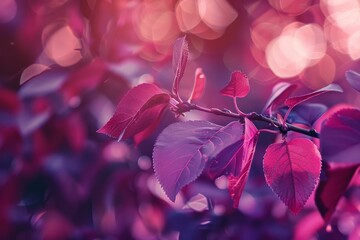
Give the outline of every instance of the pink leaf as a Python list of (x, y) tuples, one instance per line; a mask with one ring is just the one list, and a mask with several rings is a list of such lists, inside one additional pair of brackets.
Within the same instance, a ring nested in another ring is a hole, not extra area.
[(173, 89), (172, 90), (174, 94), (178, 94), (179, 87), (180, 81), (183, 77), (188, 58), (189, 51), (188, 48), (188, 43), (186, 39), (186, 35), (184, 37), (177, 39), (174, 45), (173, 56), (173, 67), (175, 74), (173, 85)]
[(238, 122), (232, 122), (224, 127), (205, 121), (190, 121), (186, 122), (181, 122), (173, 124), (166, 128), (159, 136), (155, 144), (153, 155), (154, 168), (156, 176), (168, 197), (173, 201), (181, 188), (193, 181), (203, 172), (207, 161), (211, 161), (221, 152), (228, 147), (237, 142), (242, 138), (243, 130), (243, 126)]
[(236, 97), (241, 98), (246, 97), (250, 90), (249, 82), (247, 76), (243, 73), (239, 71), (236, 71), (232, 73), (229, 83), (219, 92), (223, 95), (231, 97)]
[(263, 112), (268, 113), (271, 115), (273, 110), (275, 110), (285, 103), (284, 102), (297, 87), (297, 85), (292, 84), (284, 82), (280, 82), (273, 87), (272, 92), (270, 97), (265, 105)]
[(285, 104), (291, 109), (297, 105), (307, 100), (327, 92), (343, 92), (341, 87), (339, 85), (333, 84), (331, 84), (327, 86), (316, 91), (306, 94), (298, 96), (293, 97), (286, 99)]
[(360, 110), (353, 108), (346, 109), (342, 109), (334, 113), (323, 125), (321, 129), (320, 140), (320, 146), (321, 152), (323, 159), (332, 165), (349, 165), (360, 164)]
[(290, 142), (285, 141), (273, 144), (268, 147), (264, 156), (264, 171), (266, 182), (292, 212), (296, 214), (302, 209), (313, 191), (319, 179), (321, 167), (321, 156), (315, 144), (307, 139), (300, 138), (296, 139), (292, 139)]
[(229, 184), (228, 189), (231, 196), (233, 200), (233, 207), (237, 208), (239, 204), (239, 201), (245, 186), (250, 170), (256, 147), (258, 136), (258, 131), (254, 124), (249, 120), (245, 117), (245, 125), (244, 144), (243, 144), (241, 154), (238, 153), (235, 157), (239, 160), (241, 164), (238, 164), (238, 168), (235, 172), (234, 175), (230, 175), (228, 178)]
[(169, 95), (162, 92), (162, 90), (155, 85), (145, 83), (133, 88), (122, 98), (117, 107), (115, 113), (107, 123), (100, 129), (97, 132), (106, 134), (114, 138), (128, 138), (144, 130), (149, 124), (151, 122), (155, 120), (167, 105), (170, 99)]
[(346, 79), (351, 86), (356, 90), (359, 92), (360, 92), (360, 74), (354, 71), (350, 70), (351, 71), (347, 71), (345, 74)]
[(359, 165), (354, 165), (356, 166), (351, 166), (332, 169), (328, 167), (323, 170), (324, 176), (322, 175), (321, 179), (316, 191), (315, 200), (317, 206), (321, 215), (325, 221), (329, 221), (336, 208), (337, 205), (340, 199), (344, 194), (346, 190), (349, 186), (354, 176), (356, 176), (357, 169), (359, 169)]
[(205, 87), (206, 81), (206, 77), (203, 72), (201, 68), (197, 68), (195, 73), (195, 77), (193, 89), (190, 96), (188, 100), (189, 102), (192, 100), (200, 98), (202, 95)]

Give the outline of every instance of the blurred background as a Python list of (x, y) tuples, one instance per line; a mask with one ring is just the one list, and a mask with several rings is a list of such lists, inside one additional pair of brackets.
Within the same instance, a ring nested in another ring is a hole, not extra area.
[[(316, 99), (330, 107), (340, 102), (360, 107), (360, 95), (343, 83), (345, 70), (360, 70), (360, 1), (354, 0), (127, 0), (0, 0), (0, 240), (42, 239), (190, 239), (360, 239), (360, 192), (358, 186), (348, 190), (340, 213), (329, 224), (325, 225), (315, 206), (313, 195), (300, 215), (291, 214), (265, 183), (262, 167), (262, 157), (267, 146), (274, 138), (268, 135), (262, 136), (258, 145), (251, 173), (238, 209), (233, 209), (231, 200), (227, 192), (227, 179), (220, 177), (214, 182), (204, 177), (186, 187), (174, 204), (168, 200), (154, 176), (151, 157), (153, 144), (160, 131), (169, 124), (178, 120), (168, 112), (155, 133), (139, 144), (130, 140), (118, 142), (96, 132), (112, 115), (119, 100), (131, 88), (142, 83), (154, 83), (167, 90), (171, 89), (173, 76), (172, 65), (172, 53), (174, 41), (186, 33), (189, 43), (190, 57), (181, 87), (181, 94), (187, 97), (192, 87), (195, 69), (201, 66), (207, 78), (205, 93), (198, 103), (206, 106), (232, 109), (232, 102), (218, 95), (219, 89), (225, 85), (232, 71), (241, 70), (248, 75), (251, 87), (250, 95), (238, 104), (244, 112), (256, 111), (261, 112), (274, 84), (283, 81), (300, 84), (299, 92), (311, 91), (335, 82), (343, 86), (345, 94)], [(191, 111), (179, 120), (206, 119), (224, 125), (231, 120)]]

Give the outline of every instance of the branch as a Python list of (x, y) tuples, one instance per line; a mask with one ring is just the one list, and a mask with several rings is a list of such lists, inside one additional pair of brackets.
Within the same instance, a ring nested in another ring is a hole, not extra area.
[(208, 108), (191, 103), (187, 102), (182, 102), (177, 105), (178, 108), (177, 113), (181, 114), (193, 110), (197, 110), (217, 115), (235, 118), (244, 121), (245, 117), (252, 121), (257, 121), (266, 122), (276, 127), (283, 133), (290, 131), (298, 132), (299, 133), (316, 138), (319, 138), (320, 134), (316, 130), (312, 129), (307, 129), (298, 127), (294, 125), (288, 123), (287, 122), (285, 126), (279, 123), (277, 119), (270, 118), (258, 113), (254, 112), (241, 116), (240, 114), (232, 112), (226, 109), (222, 110), (217, 108)]

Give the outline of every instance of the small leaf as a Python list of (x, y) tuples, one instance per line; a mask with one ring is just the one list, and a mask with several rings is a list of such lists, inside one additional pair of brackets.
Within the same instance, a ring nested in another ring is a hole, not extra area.
[(343, 109), (336, 112), (324, 123), (321, 130), (320, 139), (320, 146), (321, 152), (323, 159), (332, 165), (349, 165), (360, 164), (360, 110), (353, 108), (349, 108), (347, 109)]
[(273, 144), (268, 147), (264, 156), (264, 170), (266, 181), (271, 188), (288, 207), (293, 213), (297, 214), (304, 206), (314, 189), (319, 179), (321, 167), (321, 156), (315, 144), (307, 139), (300, 138)]
[(249, 82), (247, 76), (243, 73), (239, 71), (236, 71), (232, 73), (231, 78), (229, 82), (220, 92), (221, 94), (225, 96), (242, 98), (246, 96), (249, 93), (250, 89)]
[(195, 72), (195, 77), (193, 89), (189, 98), (188, 101), (189, 103), (192, 99), (193, 100), (200, 98), (202, 95), (205, 87), (206, 81), (206, 77), (203, 72), (201, 68), (197, 68)]
[(156, 176), (168, 197), (173, 201), (181, 188), (193, 181), (203, 172), (207, 161), (211, 161), (222, 151), (242, 138), (243, 130), (243, 126), (238, 122), (232, 122), (223, 127), (206, 121), (190, 121), (186, 122), (181, 122), (173, 124), (166, 128), (159, 136), (155, 144), (153, 155), (154, 168)]
[(185, 37), (180, 38), (175, 41), (173, 53), (173, 68), (175, 75), (173, 84), (173, 88), (172, 90), (173, 94), (178, 94), (179, 86), (181, 80), (184, 74), (188, 58), (189, 51), (188, 48), (188, 43), (186, 39), (186, 35)]
[(351, 86), (356, 90), (359, 92), (360, 92), (360, 74), (354, 71), (350, 70), (345, 73), (345, 75), (346, 79)]
[(306, 94), (298, 96), (293, 97), (286, 99), (285, 104), (291, 109), (295, 107), (297, 105), (305, 101), (322, 94), (324, 93), (331, 92), (343, 92), (341, 87), (339, 85), (333, 84), (331, 84), (327, 86), (316, 91)]
[(111, 137), (120, 139), (121, 138), (128, 138), (144, 130), (149, 124), (157, 118), (169, 102), (170, 98), (168, 94), (162, 93), (162, 90), (155, 85), (145, 83), (133, 88), (122, 98), (117, 107), (115, 113), (105, 125), (100, 129), (97, 132), (106, 134)]
[(358, 168), (359, 170), (359, 165), (344, 167), (339, 168), (339, 167), (331, 169), (327, 164), (324, 165), (328, 166), (323, 169), (320, 181), (316, 191), (315, 200), (316, 205), (321, 215), (326, 222), (329, 221), (336, 208), (337, 205), (340, 199), (344, 194), (346, 190), (349, 186), (352, 180), (356, 174)]
[(274, 111), (282, 105), (284, 104), (284, 102), (297, 87), (297, 85), (292, 84), (284, 82), (280, 82), (273, 87), (272, 92), (270, 97), (265, 105), (263, 112), (272, 115), (273, 110)]

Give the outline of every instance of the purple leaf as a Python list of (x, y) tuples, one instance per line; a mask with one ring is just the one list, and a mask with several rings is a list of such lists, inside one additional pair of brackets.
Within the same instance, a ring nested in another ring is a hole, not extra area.
[(357, 169), (359, 168), (359, 165), (336, 168), (331, 169), (326, 163), (327, 167), (323, 169), (320, 181), (316, 191), (315, 200), (317, 206), (321, 215), (326, 222), (329, 221), (336, 208), (337, 205), (340, 199), (344, 194), (354, 176), (356, 176)]
[(147, 128), (151, 122), (155, 121), (169, 102), (170, 98), (168, 94), (162, 92), (162, 90), (155, 85), (145, 83), (133, 88), (122, 98), (117, 107), (115, 113), (107, 123), (100, 129), (97, 132), (106, 134), (114, 138), (126, 138), (131, 137)]
[(341, 87), (339, 85), (333, 84), (331, 84), (327, 86), (316, 91), (306, 94), (298, 96), (293, 97), (286, 99), (285, 104), (286, 105), (289, 107), (289, 110), (293, 108), (297, 105), (307, 100), (327, 92), (343, 92)]
[(188, 58), (189, 51), (188, 48), (188, 43), (186, 39), (186, 35), (185, 37), (180, 38), (175, 41), (173, 53), (173, 67), (175, 75), (173, 84), (173, 88), (172, 90), (173, 94), (178, 94), (179, 87), (180, 81), (183, 77)]
[(297, 85), (292, 84), (284, 82), (280, 82), (273, 87), (272, 92), (270, 97), (265, 105), (263, 112), (272, 115), (272, 111), (276, 110), (278, 108), (282, 105), (284, 104), (284, 102), (297, 87)]
[(236, 71), (232, 73), (231, 78), (227, 85), (220, 91), (221, 94), (225, 96), (242, 98), (246, 96), (249, 93), (250, 89), (249, 82), (247, 76), (243, 73), (239, 71)]
[(256, 147), (258, 136), (258, 131), (254, 124), (249, 120), (245, 117), (245, 127), (244, 142), (242, 146), (242, 151), (241, 158), (239, 153), (235, 156), (237, 164), (235, 165), (236, 169), (232, 172), (235, 174), (228, 177), (229, 184), (228, 189), (231, 196), (233, 200), (233, 207), (237, 208), (239, 204), (239, 201), (245, 186), (250, 170)]
[[(295, 107), (289, 114), (287, 119), (289, 123), (296, 123), (303, 124), (309, 126), (311, 126), (326, 112), (327, 108), (325, 105), (316, 103), (309, 103), (305, 104), (302, 104)], [(285, 114), (287, 111), (287, 107), (285, 107), (278, 110), (282, 113)]]
[(203, 172), (207, 161), (211, 161), (222, 151), (231, 145), (237, 142), (242, 138), (243, 130), (243, 126), (238, 122), (232, 122), (225, 126), (221, 126), (205, 121), (189, 121), (187, 122), (181, 122), (173, 124), (166, 128), (159, 136), (155, 144), (153, 155), (154, 168), (156, 176), (168, 197), (173, 201), (181, 188), (193, 181)]
[(360, 110), (353, 108), (349, 108), (347, 109), (343, 109), (336, 112), (324, 123), (321, 130), (320, 139), (320, 147), (323, 158), (326, 161), (331, 165), (347, 165), (360, 164)]
[(360, 92), (360, 74), (354, 71), (350, 70), (345, 73), (345, 75), (346, 79), (351, 86), (356, 90), (359, 92)]
[(193, 89), (190, 96), (188, 100), (189, 102), (192, 100), (200, 98), (202, 95), (205, 87), (206, 81), (206, 77), (203, 72), (201, 68), (197, 68), (195, 72), (195, 76)]
[(321, 156), (315, 144), (307, 139), (300, 138), (273, 144), (268, 147), (264, 156), (264, 172), (266, 181), (271, 188), (288, 207), (296, 215), (304, 206), (314, 189), (319, 179), (321, 167)]

